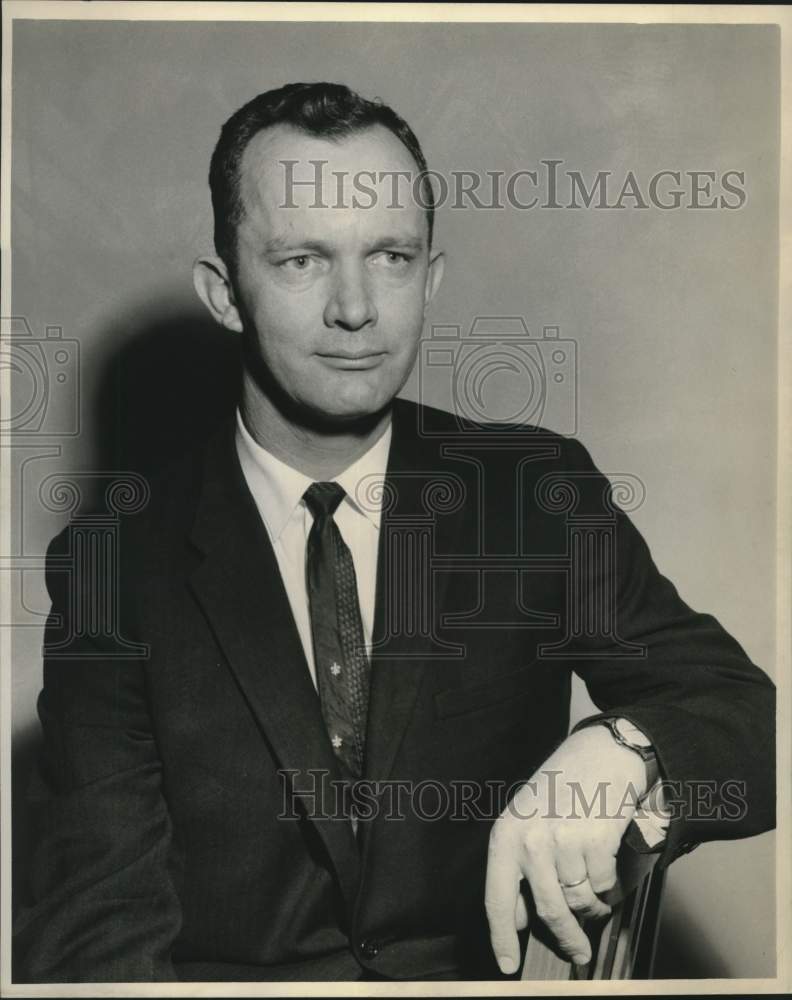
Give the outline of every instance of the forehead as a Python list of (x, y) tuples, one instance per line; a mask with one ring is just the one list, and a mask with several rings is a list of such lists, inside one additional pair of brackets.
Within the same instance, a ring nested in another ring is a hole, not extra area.
[(243, 155), (240, 172), (240, 192), (245, 210), (240, 228), (266, 236), (303, 233), (314, 236), (351, 229), (369, 232), (384, 228), (394, 228), (423, 237), (426, 226), (426, 212), (413, 195), (420, 169), (407, 148), (387, 129), (378, 125), (339, 139), (314, 137), (289, 126), (279, 125), (261, 132), (252, 139)]

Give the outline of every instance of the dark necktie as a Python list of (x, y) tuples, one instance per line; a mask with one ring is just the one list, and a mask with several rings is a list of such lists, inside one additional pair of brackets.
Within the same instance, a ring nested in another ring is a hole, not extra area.
[(319, 482), (311, 485), (303, 496), (314, 520), (307, 542), (306, 574), (317, 681), (322, 713), (334, 752), (347, 770), (357, 777), (362, 775), (369, 686), (369, 670), (359, 606), (355, 571), (352, 556), (332, 516), (345, 495), (343, 488), (334, 482)]

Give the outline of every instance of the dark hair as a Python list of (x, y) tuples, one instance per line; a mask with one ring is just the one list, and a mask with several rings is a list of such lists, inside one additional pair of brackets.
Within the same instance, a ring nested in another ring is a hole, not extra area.
[(434, 198), (425, 160), (419, 141), (407, 123), (394, 111), (379, 100), (368, 101), (342, 84), (318, 83), (293, 83), (260, 94), (236, 111), (225, 123), (212, 156), (209, 177), (214, 217), (214, 240), (216, 251), (232, 270), (236, 264), (236, 227), (243, 217), (244, 209), (240, 192), (240, 166), (243, 154), (252, 138), (261, 131), (279, 124), (286, 124), (313, 136), (339, 139), (378, 125), (384, 126), (401, 141), (416, 161), (422, 178), (421, 205), (426, 208), (430, 246), (433, 232)]

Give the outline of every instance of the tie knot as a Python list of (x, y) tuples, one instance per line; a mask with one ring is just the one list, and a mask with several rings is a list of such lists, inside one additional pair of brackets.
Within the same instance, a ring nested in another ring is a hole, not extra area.
[(315, 521), (326, 516), (332, 516), (346, 494), (344, 489), (336, 482), (314, 482), (305, 492), (303, 498)]

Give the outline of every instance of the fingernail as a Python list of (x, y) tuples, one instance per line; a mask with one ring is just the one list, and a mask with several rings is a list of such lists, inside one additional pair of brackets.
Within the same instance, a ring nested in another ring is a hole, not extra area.
[(498, 962), (500, 970), (505, 975), (509, 975), (514, 974), (517, 970), (517, 963), (513, 958), (506, 956), (498, 956)]

